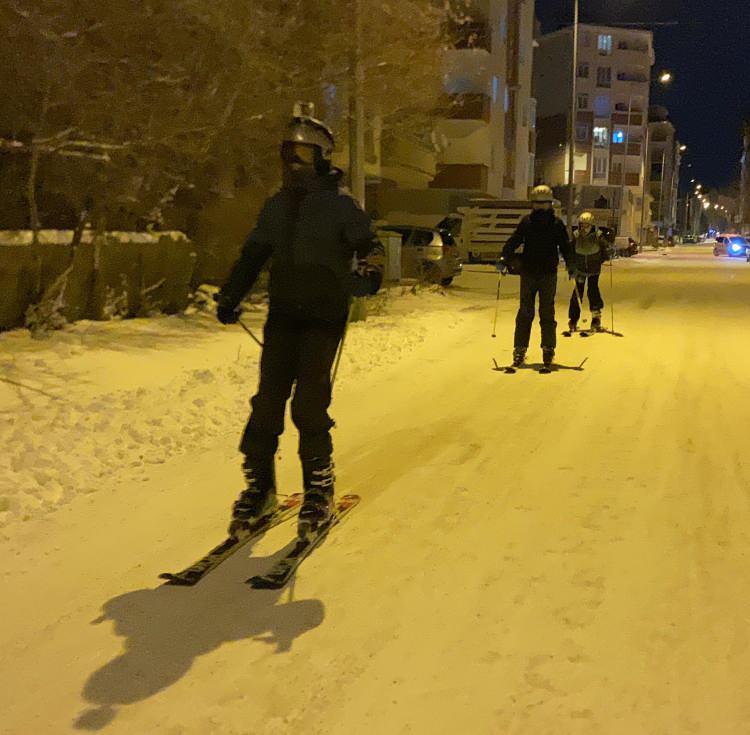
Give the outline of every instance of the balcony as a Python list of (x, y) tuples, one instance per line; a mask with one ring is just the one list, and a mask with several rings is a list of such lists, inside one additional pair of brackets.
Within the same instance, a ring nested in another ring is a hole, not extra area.
[[(640, 186), (641, 181), (640, 174), (636, 173), (625, 173), (625, 178), (624, 185), (635, 187)], [(614, 171), (610, 173), (609, 182), (611, 186), (623, 186), (622, 173), (618, 171)]]
[(645, 84), (649, 83), (649, 77), (645, 74), (630, 72), (621, 72), (617, 74), (617, 80), (621, 82), (636, 83), (640, 83)]
[(646, 44), (640, 44), (636, 42), (632, 41), (627, 41), (621, 40), (618, 43), (617, 49), (623, 51), (632, 51), (640, 53), (647, 54), (650, 52), (650, 47)]
[(445, 30), (445, 34), (451, 47), (455, 49), (482, 49), (491, 53), (491, 29), (488, 21), (482, 20), (472, 20), (464, 23), (453, 21), (449, 22)]
[[(627, 156), (641, 156), (641, 142), (631, 140), (628, 143)], [(610, 147), (611, 154), (614, 156), (620, 156), (625, 155), (625, 143), (617, 144), (613, 143)]]
[(488, 95), (472, 93), (466, 94), (446, 95), (441, 106), (441, 111), (444, 111), (444, 117), (451, 120), (466, 120), (483, 121), (489, 124), (491, 113), (491, 101)]
[(639, 127), (643, 125), (643, 115), (640, 113), (636, 114), (632, 112), (630, 119), (630, 123), (628, 123), (628, 117), (627, 112), (623, 113), (613, 113), (612, 118), (613, 125), (630, 125)]

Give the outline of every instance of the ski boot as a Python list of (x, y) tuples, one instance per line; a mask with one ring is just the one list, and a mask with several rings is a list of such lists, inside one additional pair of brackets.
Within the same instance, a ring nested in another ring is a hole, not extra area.
[(601, 311), (592, 311), (591, 331), (598, 332), (602, 331), (601, 316)]
[(522, 347), (516, 347), (513, 351), (513, 356), (512, 367), (517, 368), (521, 367), (524, 363), (526, 358), (526, 348)]
[(246, 458), (243, 463), (243, 472), (247, 486), (233, 506), (232, 517), (228, 532), (230, 536), (236, 536), (260, 519), (272, 515), (278, 506), (278, 500), (276, 494), (274, 464), (273, 458), (261, 460)]
[(551, 370), (553, 363), (555, 355), (555, 348), (543, 347), (542, 349), (543, 363), (544, 369), (547, 371)]
[(329, 522), (334, 510), (334, 467), (331, 458), (317, 458), (302, 461), (304, 490), (304, 497), (298, 520), (298, 536), (303, 539), (313, 534), (320, 528)]

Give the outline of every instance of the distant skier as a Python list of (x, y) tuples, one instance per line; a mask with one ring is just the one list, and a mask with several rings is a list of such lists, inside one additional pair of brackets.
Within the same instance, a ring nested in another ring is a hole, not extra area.
[(576, 269), (576, 282), (570, 302), (569, 313), (569, 331), (576, 331), (587, 285), (589, 302), (592, 317), (591, 324), (592, 330), (597, 331), (601, 330), (601, 316), (604, 303), (599, 287), (599, 281), (602, 265), (609, 257), (607, 242), (598, 232), (594, 224), (594, 216), (589, 212), (583, 212), (579, 218), (579, 227), (574, 236), (574, 241)]
[(352, 197), (339, 187), (343, 173), (331, 165), (335, 137), (327, 126), (313, 117), (312, 105), (297, 105), (282, 142), (283, 186), (267, 200), (227, 280), (217, 296), (217, 317), (224, 325), (238, 322), (241, 302), (270, 258), (269, 313), (265, 326), (258, 391), (251, 401), (252, 411), (240, 444), (246, 487), (233, 507), (230, 534), (235, 534), (252, 521), (272, 513), (277, 506), (274, 459), (283, 429), (286, 404), (294, 388), (291, 413), (299, 432), (299, 455), (302, 463), (304, 498), (299, 515), (299, 533), (303, 537), (328, 520), (333, 509), (334, 471), (330, 430), (334, 424), (328, 413), (331, 397), (331, 371), (347, 322), (350, 297), (376, 293), (382, 281), (382, 248), (371, 226), (371, 220)]
[(519, 246), (524, 246), (520, 258), (521, 267), (520, 306), (517, 316), (514, 340), (513, 367), (520, 367), (525, 361), (535, 314), (536, 295), (539, 294), (539, 311), (542, 336), (541, 343), (544, 364), (548, 369), (554, 360), (556, 341), (555, 300), (559, 260), (562, 253), (570, 278), (575, 276), (574, 253), (564, 224), (555, 214), (552, 208), (555, 199), (549, 186), (541, 185), (534, 188), (531, 195), (533, 211), (522, 220), (502, 251), (502, 263), (510, 263)]

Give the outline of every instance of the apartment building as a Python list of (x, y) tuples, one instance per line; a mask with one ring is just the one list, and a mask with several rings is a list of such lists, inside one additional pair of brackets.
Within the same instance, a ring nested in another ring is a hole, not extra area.
[(677, 210), (678, 192), (681, 158), (680, 144), (677, 138), (675, 127), (669, 119), (668, 110), (661, 106), (652, 106), (649, 111), (648, 134), (648, 159), (646, 169), (648, 173), (648, 190), (650, 201), (650, 211), (646, 212), (645, 225), (655, 230), (657, 235), (670, 235), (677, 225)]
[(568, 134), (574, 85), (576, 90), (574, 171), (576, 197), (575, 214), (586, 209), (594, 212), (599, 224), (612, 227), (620, 234), (639, 238), (643, 201), (643, 179), (646, 162), (646, 147), (651, 71), (654, 62), (653, 35), (647, 31), (583, 24), (579, 28), (577, 68), (573, 77), (573, 28), (569, 27), (541, 37), (535, 54), (534, 83), (538, 102), (536, 179), (560, 188), (567, 186), (570, 149)]
[(450, 20), (446, 32), (449, 42), (435, 71), (443, 78), (444, 96), (436, 112), (432, 135), (434, 176), (426, 182), (424, 189), (417, 189), (415, 175), (404, 177), (403, 161), (410, 161), (411, 172), (418, 169), (422, 178), (431, 169), (423, 147), (418, 151), (406, 141), (395, 142), (383, 156), (384, 185), (378, 195), (379, 213), (390, 217), (424, 217), (418, 221), (427, 222), (433, 213), (442, 212), (443, 216), (474, 197), (491, 197), (499, 199), (525, 200), (533, 183), (536, 109), (532, 93), (532, 78), (535, 25), (534, 3), (529, 0), (477, 0), (471, 7), (471, 19)]

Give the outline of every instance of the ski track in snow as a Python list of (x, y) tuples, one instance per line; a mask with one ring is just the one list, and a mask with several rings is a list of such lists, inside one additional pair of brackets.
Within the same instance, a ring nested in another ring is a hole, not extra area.
[[(616, 326), (625, 336), (560, 339), (557, 361), (575, 366), (588, 356), (584, 372), (498, 374), (490, 369), (493, 355), (503, 365), (510, 356), (517, 280), (505, 279), (497, 340), (490, 339), (496, 280), (488, 269), (470, 268), (447, 297), (429, 293), (392, 299), (383, 315), (355, 327), (349, 337), (333, 407), (339, 492), (359, 492), (363, 503), (303, 565), (293, 588), (282, 593), (249, 591), (242, 580), (269, 568), (294, 531), (281, 526), (191, 589), (158, 586), (157, 573), (189, 563), (218, 539), (237, 489), (236, 442), (246, 415), (247, 381), (256, 368), (246, 336), (203, 324), (201, 318), (103, 326), (127, 345), (129, 329), (148, 332), (124, 353), (136, 361), (111, 374), (111, 358), (98, 337), (78, 355), (66, 354), (75, 335), (58, 334), (55, 348), (30, 344), (11, 351), (16, 365), (29, 365), (40, 350), (49, 368), (35, 375), (33, 386), (53, 393), (64, 385), (82, 406), (120, 390), (133, 400), (131, 424), (160, 410), (178, 422), (190, 415), (190, 399), (203, 398), (222, 404), (222, 428), (154, 465), (120, 469), (120, 485), (71, 498), (65, 509), (7, 525), (0, 574), (8, 603), (0, 637), (0, 689), (5, 697), (1, 735), (78, 733), (196, 735), (352, 735), (745, 735), (750, 724), (750, 574), (750, 461), (747, 457), (747, 300), (750, 265), (711, 258), (702, 248), (685, 248), (665, 256), (659, 252), (615, 265)], [(292, 487), (298, 474), (294, 430), (283, 436), (279, 466), (282, 487)], [(571, 284), (560, 278), (557, 319), (563, 324)], [(48, 407), (50, 398), (22, 396), (15, 389), (2, 395)], [(160, 348), (150, 373), (142, 372), (148, 344)], [(39, 444), (53, 443), (51, 422), (38, 424)], [(608, 307), (613, 294), (606, 270), (601, 280)], [(536, 325), (529, 357), (539, 359)], [(172, 406), (183, 389), (187, 407)]]

